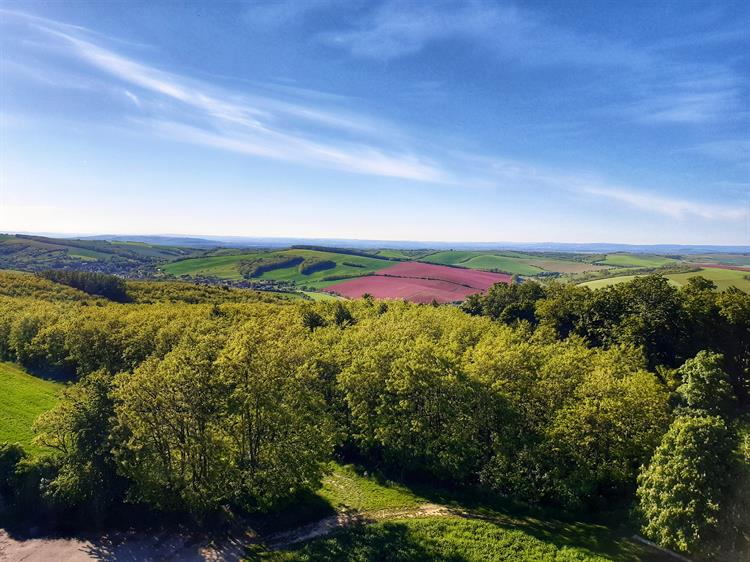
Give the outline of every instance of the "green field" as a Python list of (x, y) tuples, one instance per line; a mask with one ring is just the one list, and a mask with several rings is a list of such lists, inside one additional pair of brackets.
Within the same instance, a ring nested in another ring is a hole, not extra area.
[(627, 267), (647, 267), (651, 268), (658, 267), (668, 264), (678, 262), (674, 259), (656, 255), (642, 254), (613, 253), (607, 255), (605, 259), (598, 261), (597, 264), (610, 266)]
[(166, 264), (162, 269), (168, 273), (177, 276), (187, 275), (190, 276), (214, 276), (225, 279), (241, 279), (242, 277), (237, 268), (239, 262), (245, 260), (257, 257), (263, 253), (260, 252), (254, 252), (250, 253), (245, 253), (194, 258), (177, 261)]
[(31, 428), (33, 423), (37, 416), (53, 407), (58, 400), (64, 387), (62, 384), (38, 378), (29, 374), (16, 364), (4, 362), (0, 364), (0, 442), (19, 443), (29, 452), (38, 452), (39, 448), (32, 444), (33, 434)]
[(329, 301), (346, 300), (343, 297), (330, 293), (323, 292), (301, 291), (301, 293), (305, 295), (314, 301)]
[(428, 254), (433, 253), (429, 250), (408, 250), (386, 249), (382, 249), (375, 252), (375, 255), (390, 258), (394, 258), (400, 260), (416, 260)]
[(225, 279), (243, 279), (237, 267), (239, 262), (260, 256), (277, 256), (311, 258), (318, 258), (335, 262), (337, 267), (308, 274), (299, 273), (297, 265), (269, 271), (256, 278), (290, 282), (317, 289), (327, 286), (336, 281), (326, 280), (330, 276), (360, 276), (393, 265), (397, 262), (377, 258), (313, 250), (300, 250), (294, 249), (275, 252), (258, 252), (195, 258), (173, 262), (163, 267), (166, 272), (176, 276), (187, 275), (214, 276)]
[(616, 533), (604, 525), (532, 515), (471, 501), (471, 508), (457, 500), (427, 498), (402, 485), (370, 476), (352, 466), (342, 466), (332, 463), (332, 470), (316, 495), (337, 511), (361, 513), (371, 523), (343, 528), (329, 536), (275, 550), (267, 550), (260, 546), (250, 548), (248, 560), (289, 561), (362, 561), (383, 560), (416, 562), (426, 560), (476, 562), (487, 560), (530, 561), (665, 560), (660, 555), (630, 540), (626, 532)]
[(419, 260), (425, 262), (484, 270), (499, 270), (504, 272), (526, 276), (533, 276), (543, 272), (553, 272), (574, 274), (599, 269), (604, 269), (610, 266), (589, 263), (580, 259), (569, 259), (561, 258), (559, 253), (554, 255), (544, 254), (530, 254), (519, 252), (493, 252), (471, 251), (457, 251), (452, 250), (433, 253)]
[[(711, 280), (716, 284), (718, 290), (724, 290), (731, 286), (734, 286), (746, 292), (750, 293), (750, 281), (746, 278), (750, 273), (745, 271), (713, 268), (706, 268), (696, 272), (666, 274), (665, 277), (672, 283), (677, 286), (681, 286), (685, 284), (690, 277), (701, 276)], [(614, 277), (589, 281), (580, 284), (595, 289), (630, 281), (638, 275), (625, 275)]]
[(492, 270), (499, 270), (507, 273), (532, 276), (544, 271), (540, 268), (529, 264), (527, 260), (534, 257), (526, 254), (513, 254), (473, 251), (451, 251), (436, 252), (419, 260), (425, 262), (444, 265), (454, 265), (473, 269)]
[(744, 254), (706, 254), (702, 255), (696, 255), (690, 256), (689, 261), (697, 263), (712, 263), (733, 265), (750, 267), (750, 255)]

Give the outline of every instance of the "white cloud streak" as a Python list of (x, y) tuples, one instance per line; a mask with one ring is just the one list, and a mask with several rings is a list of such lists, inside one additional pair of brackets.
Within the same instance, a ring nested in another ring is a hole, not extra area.
[[(448, 175), (440, 167), (402, 149), (394, 148), (387, 150), (366, 141), (350, 142), (332, 141), (320, 136), (314, 127), (330, 130), (339, 137), (381, 134), (390, 127), (353, 113), (331, 111), (312, 106), (259, 96), (236, 96), (201, 82), (163, 71), (135, 61), (88, 41), (51, 27), (47, 24), (36, 27), (62, 40), (69, 45), (74, 56), (134, 87), (181, 104), (193, 112), (187, 116), (192, 123), (180, 123), (159, 117), (143, 122), (162, 135), (173, 139), (251, 155), (331, 168), (348, 172), (424, 182), (449, 183)], [(144, 102), (141, 97), (127, 89), (124, 94), (140, 107)]]
[(583, 194), (596, 196), (622, 203), (634, 208), (678, 219), (697, 218), (708, 220), (723, 220), (736, 221), (745, 220), (748, 215), (746, 210), (737, 206), (731, 206), (702, 203), (676, 198), (666, 197), (632, 190), (624, 188), (618, 188), (594, 186), (580, 188)]
[[(252, 156), (367, 175), (436, 184), (539, 192), (541, 197), (546, 190), (572, 193), (621, 203), (631, 208), (677, 219), (693, 217), (705, 220), (744, 220), (747, 216), (746, 210), (735, 207), (703, 203), (650, 194), (642, 190), (610, 185), (582, 174), (548, 171), (527, 163), (441, 149), (433, 145), (432, 153), (443, 154), (438, 158), (429, 158), (419, 152), (402, 146), (409, 144), (408, 136), (396, 127), (354, 112), (339, 109), (334, 110), (306, 103), (257, 95), (241, 95), (136, 61), (95, 43), (81, 29), (32, 18), (32, 26), (57, 39), (57, 46), (64, 45), (69, 55), (124, 83), (119, 89), (140, 110), (133, 121), (147, 131), (168, 139)], [(476, 20), (471, 25), (481, 26), (483, 22)]]

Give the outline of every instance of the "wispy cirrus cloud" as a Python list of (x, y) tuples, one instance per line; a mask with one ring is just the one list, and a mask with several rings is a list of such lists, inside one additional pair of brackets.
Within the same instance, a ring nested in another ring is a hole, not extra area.
[(515, 59), (532, 64), (598, 64), (608, 66), (624, 65), (639, 67), (649, 64), (650, 55), (630, 49), (623, 44), (601, 42), (592, 36), (582, 36), (548, 22), (528, 11), (523, 10), (511, 4), (500, 4), (483, 0), (437, 0), (433, 2), (401, 2), (390, 0), (380, 4), (374, 9), (361, 15), (349, 29), (337, 30), (322, 34), (319, 39), (327, 44), (347, 49), (356, 57), (386, 60), (417, 53), (432, 43), (448, 40), (461, 40), (480, 45), (490, 53), (502, 59)]
[(95, 42), (78, 28), (59, 26), (55, 22), (34, 17), (31, 24), (49, 37), (56, 38), (70, 56), (86, 63), (122, 82), (124, 95), (145, 114), (134, 120), (148, 129), (170, 139), (257, 156), (356, 173), (424, 182), (451, 183), (450, 174), (439, 165), (398, 144), (404, 138), (396, 127), (346, 109), (333, 110), (306, 102), (226, 91), (198, 80), (162, 70), (120, 54)]
[[(748, 215), (744, 209), (652, 194), (643, 189), (615, 186), (582, 173), (553, 171), (525, 162), (457, 151), (441, 147), (430, 139), (415, 139), (400, 127), (346, 107), (345, 100), (300, 92), (298, 87), (278, 87), (279, 96), (221, 88), (207, 82), (165, 70), (117, 52), (97, 36), (90, 36), (84, 29), (33, 18), (27, 22), (53, 42), (57, 52), (96, 69), (115, 82), (119, 97), (128, 98), (133, 115), (128, 122), (146, 133), (172, 140), (251, 156), (366, 175), (435, 184), (523, 191), (551, 191), (581, 195), (603, 201), (615, 201), (633, 209), (678, 219), (695, 217), (706, 220), (742, 220)], [(391, 48), (411, 48), (396, 41)], [(480, 18), (470, 25), (484, 26)]]
[(678, 198), (667, 197), (620, 187), (596, 186), (580, 187), (581, 193), (611, 200), (616, 202), (625, 204), (633, 208), (674, 218), (699, 218), (709, 220), (725, 220), (736, 221), (748, 219), (748, 211), (738, 205), (720, 205), (709, 203), (692, 201)]

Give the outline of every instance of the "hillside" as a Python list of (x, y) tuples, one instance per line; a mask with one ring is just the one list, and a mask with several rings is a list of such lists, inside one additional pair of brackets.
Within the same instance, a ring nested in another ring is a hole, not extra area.
[(173, 246), (159, 246), (138, 242), (51, 238), (39, 236), (19, 235), (0, 235), (0, 269), (12, 269), (26, 271), (36, 271), (65, 268), (133, 276), (147, 275), (153, 266), (173, 259), (193, 255), (197, 250)]
[(37, 416), (46, 411), (50, 410), (60, 399), (64, 386), (57, 382), (46, 380), (33, 376), (16, 364), (5, 362), (0, 362), (0, 445), (4, 442), (21, 444), (27, 451), (34, 453), (41, 452), (40, 448), (32, 444), (33, 433), (32, 425)]

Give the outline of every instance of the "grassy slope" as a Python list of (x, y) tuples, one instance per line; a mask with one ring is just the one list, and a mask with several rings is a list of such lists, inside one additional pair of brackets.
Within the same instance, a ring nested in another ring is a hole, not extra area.
[[(347, 275), (358, 276), (391, 266), (397, 263), (382, 259), (337, 253), (308, 250), (285, 250), (271, 253), (249, 253), (229, 255), (214, 256), (184, 260), (171, 263), (164, 267), (165, 271), (174, 275), (211, 275), (228, 279), (242, 279), (237, 267), (240, 261), (261, 255), (270, 256), (299, 256), (305, 258), (316, 257), (321, 259), (333, 261), (337, 264), (335, 268), (320, 271), (307, 275), (299, 273), (297, 266), (268, 271), (258, 278), (294, 282), (302, 285), (318, 288), (330, 285), (333, 281), (323, 281), (326, 277)], [(346, 264), (356, 264), (362, 267), (351, 266)]]
[(574, 260), (567, 260), (552, 258), (540, 258), (538, 259), (528, 260), (527, 264), (538, 267), (546, 271), (572, 274), (595, 270), (607, 269), (609, 266), (600, 265)]
[(419, 261), (444, 265), (453, 265), (475, 269), (482, 269), (486, 270), (495, 269), (510, 273), (530, 276), (542, 272), (540, 268), (528, 264), (526, 259), (533, 257), (522, 254), (506, 254), (476, 251), (455, 251), (451, 250), (430, 254)]
[[(746, 292), (750, 293), (750, 281), (744, 277), (749, 273), (743, 271), (712, 268), (708, 268), (695, 272), (668, 274), (666, 276), (672, 283), (678, 286), (684, 285), (690, 277), (697, 276), (701, 276), (711, 280), (716, 283), (718, 290), (724, 290), (730, 286), (734, 286)], [(626, 275), (611, 278), (595, 280), (580, 284), (594, 289), (629, 281), (635, 278), (635, 275)]]
[(430, 254), (419, 261), (447, 265), (455, 265), (472, 269), (493, 270), (500, 270), (513, 274), (532, 276), (544, 271), (566, 273), (578, 273), (586, 271), (605, 268), (606, 266), (546, 256), (541, 254), (527, 254), (519, 252), (448, 251)]
[(258, 256), (262, 254), (257, 252), (239, 254), (223, 255), (186, 259), (167, 264), (163, 267), (164, 271), (176, 276), (186, 275), (193, 276), (199, 275), (204, 276), (214, 276), (227, 279), (241, 279), (242, 277), (237, 268), (238, 262)]
[(677, 260), (662, 256), (642, 254), (625, 254), (617, 253), (607, 255), (605, 259), (596, 263), (604, 265), (627, 267), (657, 267), (671, 263), (675, 263)]
[(361, 511), (375, 511), (385, 509), (391, 509), (415, 507), (428, 501), (406, 487), (394, 482), (379, 480), (371, 476), (366, 476), (351, 465), (343, 466), (331, 463), (332, 471), (324, 480), (322, 488), (318, 491), (318, 495), (337, 510), (350, 509)]
[(750, 255), (740, 254), (705, 254), (701, 255), (690, 256), (689, 261), (700, 263), (718, 263), (731, 265), (750, 266)]
[[(508, 510), (475, 505), (471, 512), (482, 514), (483, 519), (471, 519), (459, 516), (432, 516), (416, 518), (400, 515), (391, 520), (343, 529), (334, 535), (274, 552), (257, 549), (249, 556), (249, 560), (294, 561), (364, 561), (377, 560), (410, 561), (434, 560), (463, 562), (491, 560), (609, 560), (628, 561), (661, 559), (650, 551), (602, 525), (519, 514)], [(318, 496), (336, 509), (375, 513), (385, 510), (398, 510), (403, 513), (430, 501), (404, 486), (366, 476), (353, 467), (333, 465), (333, 472), (326, 478)], [(436, 500), (458, 509), (466, 509), (461, 503), (440, 497)]]
[(31, 444), (33, 434), (30, 428), (37, 416), (53, 407), (58, 400), (64, 386), (58, 383), (41, 379), (28, 374), (20, 367), (12, 363), (0, 363), (0, 442), (18, 442), (29, 452), (38, 452), (40, 449)]

